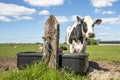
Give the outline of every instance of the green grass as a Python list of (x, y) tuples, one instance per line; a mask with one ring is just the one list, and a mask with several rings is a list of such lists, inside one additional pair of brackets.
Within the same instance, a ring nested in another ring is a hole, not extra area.
[[(72, 72), (73, 73), (66, 73), (63, 69), (61, 70), (54, 70), (50, 68), (46, 65), (45, 64), (40, 62), (40, 63), (32, 65), (34, 66), (29, 67), (29, 66), (25, 69), (17, 71), (8, 71), (0, 72), (0, 80), (70, 80), (71, 77), (72, 79), (73, 80), (90, 80), (90, 77), (88, 76), (84, 76), (76, 75)], [(87, 51), (89, 54), (89, 60), (100, 61), (111, 61), (120, 62), (120, 46), (100, 46), (97, 45), (93, 46), (87, 46)], [(0, 58), (4, 57), (11, 58), (11, 57), (16, 58), (16, 53), (19, 52), (39, 52), (42, 51), (38, 49), (39, 47), (39, 45), (37, 44), (16, 44), (18, 45), (14, 44), (0, 44)], [(64, 53), (69, 53), (69, 50), (65, 51), (62, 52)], [(60, 46), (61, 46), (65, 44), (61, 44)], [(13, 47), (17, 46), (17, 48), (15, 48)], [(68, 48), (68, 45), (64, 45), (67, 46)]]
[(4, 72), (0, 75), (0, 80), (82, 80), (87, 79), (88, 80), (89, 78), (89, 76), (83, 76), (83, 77), (79, 75), (75, 75), (73, 72), (69, 73), (67, 73), (63, 70), (54, 70), (50, 68), (46, 65), (44, 63), (40, 62), (39, 64), (35, 64), (32, 66), (31, 67), (27, 67), (26, 69), (18, 71), (14, 71)]
[[(38, 52), (42, 51), (38, 49), (39, 47), (39, 45), (37, 44), (0, 44), (0, 58), (5, 58), (3, 57), (8, 58), (15, 58), (16, 57), (16, 53), (21, 52)], [(14, 47), (17, 46), (16, 48)]]
[(100, 46), (96, 45), (94, 46), (87, 46), (87, 51), (89, 54), (89, 58), (90, 60), (101, 61), (111, 61), (120, 62), (120, 46)]
[[(91, 60), (104, 61), (115, 61), (120, 62), (120, 46), (103, 46), (93, 45), (91, 46), (87, 46), (87, 51), (89, 55), (89, 59)], [(37, 48), (39, 48), (39, 44), (0, 44), (0, 58), (5, 58), (3, 57), (8, 58), (12, 58), (10, 57), (14, 58), (16, 57), (16, 53), (21, 52), (40, 52), (42, 51)], [(60, 46), (67, 46), (68, 49), (69, 46), (64, 44), (60, 44)], [(69, 53), (69, 50), (65, 50), (67, 51), (63, 51), (63, 53), (67, 53), (65, 54)], [(17, 46), (17, 48), (14, 47)]]

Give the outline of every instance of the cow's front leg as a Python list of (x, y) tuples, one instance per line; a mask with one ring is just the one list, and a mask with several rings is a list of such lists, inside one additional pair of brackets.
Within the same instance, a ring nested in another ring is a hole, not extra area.
[(70, 46), (70, 53), (73, 53), (74, 52), (74, 48), (73, 44), (70, 44), (69, 48)]
[(84, 39), (81, 51), (82, 54), (86, 53), (87, 42), (86, 39)]

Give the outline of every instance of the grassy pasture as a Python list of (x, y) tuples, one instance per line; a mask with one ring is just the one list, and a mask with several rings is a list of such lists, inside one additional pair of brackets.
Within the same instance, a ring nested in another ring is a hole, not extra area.
[[(90, 60), (105, 61), (120, 61), (120, 46), (101, 46), (96, 45), (92, 46), (87, 46), (87, 51), (89, 54), (89, 58)], [(16, 53), (19, 52), (41, 52), (41, 50), (39, 48), (39, 44), (0, 44), (0, 58), (5, 58), (3, 57), (8, 58), (12, 58), (10, 57), (14, 58), (16, 57)], [(63, 51), (63, 53), (69, 53), (69, 50), (65, 50), (67, 51)], [(67, 46), (68, 49), (68, 45), (60, 44), (60, 46)]]
[[(38, 65), (34, 64), (33, 66), (29, 67), (29, 66), (25, 69), (17, 71), (8, 71), (0, 72), (0, 80), (90, 80), (90, 76), (89, 75), (85, 76), (76, 75), (72, 72), (73, 73), (67, 73), (63, 70), (54, 70), (50, 68), (46, 65), (43, 63), (39, 63)], [(113, 61), (120, 62), (120, 46), (100, 46), (96, 45), (94, 46), (87, 46), (87, 51), (89, 54), (89, 58), (90, 60), (105, 61)], [(16, 57), (16, 53), (19, 52), (25, 52), (23, 51), (27, 52), (32, 51), (38, 52), (42, 51), (38, 49), (39, 47), (39, 45), (37, 44), (16, 44), (18, 45), (12, 44), (0, 44), (0, 58), (6, 57), (8, 58), (12, 57), (14, 58)], [(69, 53), (69, 50), (65, 51), (62, 53)], [(59, 45), (61, 46), (64, 44)], [(68, 47), (69, 46), (65, 45), (66, 46)], [(16, 48), (14, 47), (17, 46)]]
[(90, 60), (101, 61), (111, 61), (120, 62), (120, 46), (100, 46), (97, 45), (93, 46), (89, 46), (87, 47), (87, 51), (89, 54), (89, 58)]
[(39, 45), (37, 44), (0, 44), (0, 57), (2, 58), (6, 57), (4, 58), (15, 58), (16, 57), (16, 53), (21, 52), (38, 52), (42, 51), (39, 49)]

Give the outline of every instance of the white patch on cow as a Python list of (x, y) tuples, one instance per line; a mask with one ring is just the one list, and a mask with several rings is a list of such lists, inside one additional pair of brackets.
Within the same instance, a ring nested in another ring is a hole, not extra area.
[(78, 51), (81, 51), (83, 45), (79, 42), (80, 43), (75, 43), (74, 45), (74, 49), (76, 49), (76, 53), (77, 52), (81, 53)]
[[(79, 42), (75, 42), (73, 39), (72, 44), (68, 44), (70, 45), (70, 53), (78, 52), (79, 53), (84, 53), (84, 52), (86, 48), (86, 44), (85, 46), (86, 42), (85, 40), (83, 44), (80, 43), (82, 42), (77, 41)], [(84, 45), (84, 49), (83, 47)]]
[(74, 49), (72, 44), (69, 44), (70, 49), (70, 53), (73, 53)]
[(84, 21), (86, 22), (88, 30), (86, 34), (87, 39), (89, 36), (88, 34), (90, 33), (94, 33), (93, 30), (92, 24), (93, 25), (94, 24), (94, 20), (89, 16), (85, 16)]

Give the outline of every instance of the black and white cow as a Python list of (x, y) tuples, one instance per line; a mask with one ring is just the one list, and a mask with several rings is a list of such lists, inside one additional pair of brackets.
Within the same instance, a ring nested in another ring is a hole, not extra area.
[(67, 30), (67, 32), (66, 43), (69, 44), (70, 48), (70, 53), (85, 53), (86, 49), (87, 41), (88, 38), (94, 38), (95, 36), (94, 29), (93, 31), (95, 24), (99, 25), (102, 21), (101, 19), (98, 19), (94, 21), (90, 16), (85, 16), (84, 19), (81, 19), (81, 18), (77, 16), (77, 22), (75, 22), (75, 23), (72, 27), (68, 27)]

